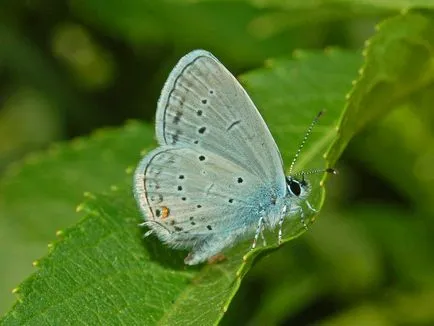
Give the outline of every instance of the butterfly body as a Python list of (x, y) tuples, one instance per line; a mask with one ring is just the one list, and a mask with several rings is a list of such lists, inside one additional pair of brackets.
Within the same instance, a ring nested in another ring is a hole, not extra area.
[(163, 88), (158, 104), (156, 116), (156, 135), (160, 147), (148, 153), (139, 164), (134, 175), (134, 195), (145, 218), (145, 225), (163, 242), (174, 249), (192, 249), (184, 262), (193, 265), (204, 261), (244, 238), (254, 236), (255, 241), (265, 228), (273, 229), (279, 225), (279, 242), (284, 217), (303, 214), (301, 207), (310, 190), (307, 182), (285, 177), (282, 160), (274, 139), (250, 98), (232, 74), (210, 53), (202, 50), (195, 50), (182, 58), (171, 72)]

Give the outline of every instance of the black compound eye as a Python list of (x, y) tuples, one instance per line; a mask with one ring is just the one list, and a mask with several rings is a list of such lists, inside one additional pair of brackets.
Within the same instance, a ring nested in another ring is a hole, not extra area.
[(290, 189), (292, 193), (298, 197), (301, 193), (301, 188), (299, 182), (293, 180), (289, 180), (288, 183)]

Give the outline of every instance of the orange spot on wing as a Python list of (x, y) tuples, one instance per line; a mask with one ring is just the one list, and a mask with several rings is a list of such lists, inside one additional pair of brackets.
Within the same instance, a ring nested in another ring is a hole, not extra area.
[(208, 258), (207, 263), (210, 264), (214, 264), (219, 263), (227, 259), (223, 253), (219, 253), (215, 255)]
[(170, 213), (170, 211), (168, 207), (164, 206), (162, 206), (161, 209), (161, 218), (164, 219), (168, 217)]

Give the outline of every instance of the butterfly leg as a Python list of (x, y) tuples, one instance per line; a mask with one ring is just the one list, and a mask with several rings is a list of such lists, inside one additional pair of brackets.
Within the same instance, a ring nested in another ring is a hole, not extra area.
[(155, 230), (149, 230), (144, 234), (143, 238), (145, 238), (151, 235), (154, 231)]
[(282, 214), (279, 220), (279, 225), (278, 223), (279, 228), (278, 233), (278, 245), (280, 245), (282, 240), (282, 229), (284, 218), (285, 216)]
[(288, 207), (285, 205), (282, 210), (278, 225), (279, 226), (278, 235), (278, 245), (282, 244), (281, 243), (282, 237), (282, 229), (283, 223)]
[(261, 217), (259, 219), (255, 235), (252, 245), (251, 250), (253, 250), (256, 246), (257, 240), (259, 236), (259, 235), (262, 231), (263, 216), (261, 214)]
[(300, 206), (299, 213), (300, 211), (301, 221), (305, 229), (307, 230), (308, 228), (307, 224), (306, 224), (304, 212), (302, 208)]
[(264, 247), (268, 245), (267, 244), (265, 237), (263, 233), (265, 228), (264, 225), (263, 225), (261, 229), (261, 230), (260, 234), (263, 242), (263, 245)]
[(306, 200), (306, 204), (311, 211), (315, 213), (319, 212), (314, 208), (313, 207), (309, 202), (309, 201)]

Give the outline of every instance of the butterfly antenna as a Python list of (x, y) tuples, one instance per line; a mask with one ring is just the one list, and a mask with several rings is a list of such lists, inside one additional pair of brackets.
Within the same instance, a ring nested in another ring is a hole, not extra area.
[(304, 146), (314, 127), (317, 123), (320, 117), (324, 114), (324, 110), (321, 110), (316, 116), (313, 120), (306, 132), (302, 141), (291, 163), (289, 171), (289, 175), (292, 175), (292, 172), (295, 164), (300, 154), (300, 153)]
[(303, 178), (304, 180), (304, 176), (307, 175), (319, 173), (327, 173), (335, 175), (339, 174), (338, 173), (338, 171), (332, 168), (328, 168), (324, 169), (315, 169), (306, 171), (302, 171), (298, 173), (294, 174), (294, 176), (299, 176), (300, 174)]

